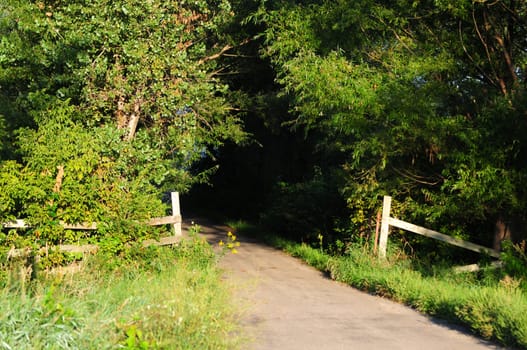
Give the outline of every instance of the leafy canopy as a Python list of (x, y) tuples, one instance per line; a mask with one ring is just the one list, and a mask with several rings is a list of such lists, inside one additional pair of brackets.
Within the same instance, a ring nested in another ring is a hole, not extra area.
[(344, 170), (346, 183), (341, 189), (351, 211), (351, 225), (361, 231), (371, 223), (366, 217), (374, 217), (383, 194), (393, 195), (400, 204), (396, 210), (407, 218), (452, 234), (472, 232), (475, 240), (484, 241), (489, 238), (476, 232), (489, 232), (488, 227), (500, 217), (518, 221), (525, 220), (526, 146), (526, 89), (527, 5), (521, 1), (405, 1), (294, 1), (266, 2), (248, 19), (265, 27), (261, 55), (269, 60), (276, 72), (279, 94), (288, 100), (290, 117), (286, 125), (304, 129), (308, 135), (316, 135), (317, 148), (336, 161), (322, 169), (327, 173), (339, 169)]
[(193, 173), (193, 165), (208, 154), (210, 148), (220, 147), (227, 139), (238, 143), (245, 138), (240, 121), (231, 111), (226, 96), (228, 87), (216, 78), (217, 58), (226, 50), (218, 36), (218, 30), (231, 20), (232, 12), (228, 1), (133, 1), (28, 1), (8, 0), (0, 6), (0, 132), (11, 136), (1, 144), (3, 161), (0, 176), (8, 191), (2, 191), (4, 203), (0, 209), (0, 219), (24, 217), (42, 226), (51, 223), (54, 228), (46, 238), (60, 240), (60, 234), (51, 233), (60, 222), (139, 220), (165, 212), (160, 200), (161, 193), (168, 189), (186, 191), (194, 182), (205, 181), (209, 172)]

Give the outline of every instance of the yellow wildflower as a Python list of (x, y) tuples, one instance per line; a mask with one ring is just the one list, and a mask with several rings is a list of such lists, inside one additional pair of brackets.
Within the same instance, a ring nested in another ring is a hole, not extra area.
[(224, 244), (225, 243), (221, 240), (220, 239), (219, 246), (223, 246)]
[(233, 249), (230, 251), (234, 254), (237, 254), (239, 252), (235, 249)]

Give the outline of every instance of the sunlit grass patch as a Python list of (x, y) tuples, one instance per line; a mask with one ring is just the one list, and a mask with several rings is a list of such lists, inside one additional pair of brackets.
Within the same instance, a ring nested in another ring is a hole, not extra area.
[(0, 349), (236, 349), (241, 345), (239, 327), (236, 319), (237, 311), (228, 286), (221, 279), (221, 272), (216, 266), (215, 257), (207, 243), (197, 240), (176, 248), (150, 248), (144, 252), (143, 261), (138, 255), (136, 261), (114, 267), (102, 258), (94, 258), (88, 262), (82, 271), (72, 275), (56, 276), (50, 275), (25, 286), (23, 292), (15, 277), (0, 293)]

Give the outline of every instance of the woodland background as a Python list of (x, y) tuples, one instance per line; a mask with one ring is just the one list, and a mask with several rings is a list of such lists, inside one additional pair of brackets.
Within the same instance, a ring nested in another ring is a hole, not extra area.
[[(136, 222), (165, 212), (161, 194), (172, 189), (189, 193), (185, 200), (189, 208), (227, 216), (255, 218), (294, 239), (309, 241), (321, 234), (333, 241), (360, 241), (371, 235), (383, 194), (394, 196), (396, 215), (453, 236), (496, 248), (504, 236), (519, 241), (525, 237), (527, 167), (527, 4), (521, 0), (335, 1), (132, 1), (7, 1), (0, 6), (0, 220), (27, 218), (34, 226), (30, 238), (2, 233), (4, 247), (14, 241), (65, 242), (86, 238), (87, 233), (64, 231), (58, 222), (104, 222), (107, 227), (88, 239), (103, 240), (110, 246), (152, 235)], [(441, 247), (400, 236), (401, 241), (421, 246), (430, 258), (436, 256)]]

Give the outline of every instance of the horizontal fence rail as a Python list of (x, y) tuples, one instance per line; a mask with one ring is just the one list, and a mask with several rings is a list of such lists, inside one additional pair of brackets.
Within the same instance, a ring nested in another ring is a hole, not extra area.
[[(179, 224), (183, 221), (180, 215), (172, 215), (174, 216), (169, 216), (154, 218), (150, 219), (146, 224), (150, 226), (159, 226), (169, 224)], [(75, 230), (97, 230), (99, 226), (97, 223), (84, 223), (70, 224), (60, 221), (59, 223), (64, 229)], [(30, 228), (33, 226), (22, 219), (18, 219), (13, 221), (5, 223), (2, 223), (2, 227), (10, 229), (12, 228), (17, 229), (26, 228)]]
[[(158, 240), (150, 239), (143, 242), (143, 246), (158, 245), (164, 245), (177, 244), (180, 240), (182, 236), (182, 217), (180, 211), (179, 196), (179, 192), (171, 192), (172, 215), (168, 216), (152, 218), (145, 223), (150, 226), (173, 225), (174, 236), (162, 237)], [(52, 249), (57, 249), (62, 252), (77, 253), (92, 253), (97, 251), (98, 247), (92, 244), (80, 245), (59, 245), (51, 247), (41, 247), (38, 252), (45, 253)], [(97, 230), (100, 225), (96, 223), (81, 223), (71, 224), (60, 221), (59, 223), (64, 229), (75, 230)], [(22, 219), (19, 219), (4, 223), (1, 223), (2, 228), (11, 229), (17, 229), (30, 228), (33, 226)], [(8, 259), (24, 256), (26, 256), (32, 251), (28, 248), (17, 249), (13, 248), (7, 254)]]
[(381, 228), (379, 240), (379, 258), (386, 258), (386, 251), (390, 225), (391, 226), (398, 228), (437, 240), (469, 250), (480, 253), (484, 253), (496, 258), (500, 258), (500, 252), (496, 250), (473, 243), (455, 238), (420, 226), (397, 219), (390, 216), (391, 206), (391, 196), (384, 196), (383, 204)]
[[(70, 224), (60, 221), (59, 223), (64, 229), (75, 230), (97, 230), (97, 223), (84, 223)], [(23, 219), (18, 219), (13, 221), (2, 223), (3, 228), (13, 229), (17, 229), (30, 228), (34, 226), (30, 224)]]

